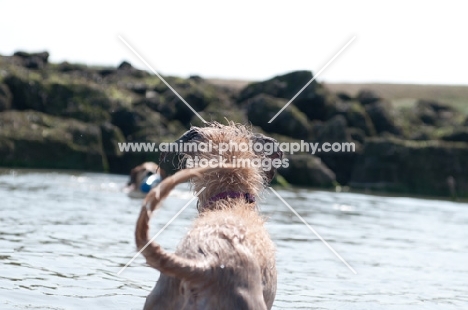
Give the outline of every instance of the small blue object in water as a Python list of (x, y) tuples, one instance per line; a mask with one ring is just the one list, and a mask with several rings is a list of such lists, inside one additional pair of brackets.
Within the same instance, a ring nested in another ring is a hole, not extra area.
[(161, 182), (161, 178), (159, 174), (154, 174), (144, 179), (140, 187), (140, 189), (143, 193), (147, 193), (154, 187)]

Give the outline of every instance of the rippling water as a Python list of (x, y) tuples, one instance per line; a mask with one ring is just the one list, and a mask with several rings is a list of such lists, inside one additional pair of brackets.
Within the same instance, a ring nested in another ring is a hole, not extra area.
[[(277, 247), (278, 289), (274, 309), (468, 309), (468, 204), (409, 198), (380, 197), (348, 193), (301, 190), (277, 191), (359, 274), (354, 274), (280, 201), (270, 192), (266, 192), (260, 208), (269, 218), (268, 228)], [(133, 233), (141, 200), (129, 198), (119, 191), (126, 180), (124, 176), (84, 173), (43, 172), (5, 170), (0, 173), (0, 309), (142, 309), (145, 296), (149, 293), (158, 277), (158, 272), (144, 265), (143, 257), (139, 257), (120, 275), (116, 274), (135, 253)], [(194, 202), (156, 239), (165, 247), (172, 250), (187, 230), (196, 214)], [(163, 226), (192, 196), (185, 184), (171, 194), (152, 222), (153, 233)]]

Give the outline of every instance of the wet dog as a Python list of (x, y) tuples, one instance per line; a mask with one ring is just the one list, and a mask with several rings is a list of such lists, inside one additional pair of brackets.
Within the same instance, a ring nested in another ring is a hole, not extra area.
[(123, 190), (126, 193), (131, 197), (140, 198), (144, 198), (148, 192), (148, 190), (142, 190), (142, 186), (147, 179), (152, 176), (157, 176), (158, 180), (162, 180), (167, 176), (164, 169), (160, 168), (156, 163), (152, 162), (146, 162), (132, 169), (130, 173), (130, 178), (126, 186)]
[[(167, 178), (147, 195), (138, 219), (135, 234), (137, 248), (142, 250), (148, 264), (160, 271), (161, 275), (154, 289), (147, 298), (144, 309), (177, 309), (256, 310), (271, 309), (276, 293), (276, 283), (275, 248), (264, 226), (264, 219), (258, 212), (255, 199), (264, 187), (274, 176), (275, 168), (267, 169), (253, 165), (234, 165), (241, 159), (247, 161), (282, 158), (282, 152), (276, 152), (267, 156), (262, 152), (233, 150), (229, 150), (220, 155), (218, 144), (227, 142), (242, 143), (264, 143), (277, 141), (262, 135), (255, 135), (243, 126), (231, 124), (227, 126), (213, 122), (204, 128), (194, 127), (178, 141), (199, 143), (211, 141), (214, 146), (213, 151), (203, 152), (185, 152), (181, 166), (187, 165), (188, 159), (195, 155), (208, 160), (215, 158), (221, 159), (227, 164), (223, 166), (188, 169), (183, 170)], [(198, 193), (199, 216), (174, 253), (167, 252), (154, 242), (145, 248), (150, 239), (149, 232), (149, 222), (152, 212), (160, 206), (162, 201), (176, 185), (191, 179), (194, 190)]]

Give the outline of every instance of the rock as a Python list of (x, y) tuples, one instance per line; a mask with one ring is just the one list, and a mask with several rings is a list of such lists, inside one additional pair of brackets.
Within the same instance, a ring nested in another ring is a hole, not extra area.
[(456, 112), (453, 108), (449, 106), (435, 101), (427, 100), (419, 100), (416, 104), (415, 110), (417, 116), (424, 124), (434, 126), (450, 125), (454, 125), (453, 119), (456, 113)]
[(46, 90), (40, 82), (29, 80), (31, 81), (26, 80), (14, 75), (9, 75), (4, 79), (4, 83), (7, 85), (11, 92), (13, 97), (12, 100), (12, 109), (23, 110), (30, 109), (43, 112), (45, 111), (46, 100), (47, 96)]
[(99, 126), (101, 131), (103, 150), (108, 162), (109, 166), (109, 171), (113, 173), (127, 173), (131, 167), (126, 166), (123, 158), (124, 153), (119, 149), (119, 143), (123, 143), (126, 142), (124, 137), (120, 129), (112, 124), (107, 122)]
[(109, 70), (106, 75), (107, 76), (112, 74), (117, 76), (117, 78), (120, 78), (126, 76), (128, 77), (139, 78), (149, 77), (150, 75), (148, 72), (134, 68), (129, 62), (125, 61), (122, 62), (122, 63), (117, 66), (117, 70)]
[(0, 84), (0, 112), (11, 109), (12, 104), (12, 95), (7, 85), (5, 84)]
[(452, 133), (444, 135), (441, 138), (441, 140), (445, 141), (456, 142), (461, 142), (468, 143), (468, 127), (463, 127), (461, 128), (455, 129)]
[(339, 99), (346, 102), (348, 101), (352, 101), (355, 99), (352, 96), (345, 92), (339, 92), (336, 94)]
[(13, 56), (20, 58), (23, 66), (30, 69), (42, 69), (46, 65), (48, 61), (49, 53), (47, 52), (33, 53), (29, 53), (20, 51), (13, 53)]
[(283, 99), (274, 98), (267, 95), (261, 94), (249, 100), (246, 108), (248, 120), (254, 125), (258, 126), (267, 132), (290, 136), (291, 137), (299, 139), (305, 139), (309, 136), (310, 128), (305, 115), (294, 106), (290, 105), (281, 113), (278, 116), (271, 124), (267, 122), (284, 107), (287, 101)]
[[(294, 97), (313, 77), (312, 72), (308, 71), (297, 71), (278, 76), (263, 82), (252, 83), (245, 87), (240, 93), (238, 97), (238, 102), (243, 102), (260, 94), (265, 94), (273, 97), (287, 99), (288, 101)], [(314, 80), (311, 84), (302, 91), (292, 103), (311, 120), (325, 120), (335, 113), (334, 104), (336, 99), (331, 92)]]
[[(316, 137), (315, 142), (320, 143), (320, 151), (316, 154), (328, 168), (332, 170), (336, 176), (337, 182), (342, 185), (347, 185), (351, 177), (353, 165), (361, 149), (361, 147), (358, 141), (354, 141), (351, 136), (351, 132), (347, 127), (347, 122), (344, 116), (340, 115), (337, 115), (325, 123), (315, 128), (314, 136)], [(330, 148), (335, 145), (339, 146), (340, 149), (337, 153)], [(325, 146), (330, 149), (327, 153)], [(325, 143), (329, 143), (328, 147)]]
[(158, 111), (157, 112), (161, 111), (163, 103), (165, 102), (165, 98), (159, 94), (155, 92), (151, 92), (151, 96), (146, 97), (135, 101), (134, 106), (137, 107), (141, 106), (145, 106), (149, 108), (154, 111)]
[(135, 68), (129, 63), (130, 62), (124, 61), (122, 62), (122, 63), (118, 65), (117, 69), (120, 70), (131, 70)]
[(189, 78), (191, 80), (193, 80), (197, 82), (203, 82), (204, 80), (201, 76), (197, 75), (190, 75)]
[(104, 171), (108, 169), (106, 157), (104, 155), (101, 138), (101, 132), (98, 126), (88, 124), (75, 120), (50, 116), (39, 112), (29, 111), (8, 111), (0, 113), (0, 166), (13, 167), (22, 167), (52, 169), (70, 169), (100, 171)]
[(383, 101), (376, 101), (378, 102), (368, 103), (365, 105), (365, 109), (371, 120), (374, 126), (377, 133), (380, 134), (387, 132), (398, 136), (402, 134), (401, 129), (396, 126), (394, 119), (390, 111), (390, 103)]
[(118, 127), (122, 132), (127, 141), (140, 141), (144, 142), (148, 141), (152, 142), (164, 140), (165, 141), (173, 141), (187, 129), (178, 121), (170, 121), (166, 119), (159, 113), (152, 110), (143, 104), (132, 108), (122, 108), (112, 113), (112, 124)]
[(142, 95), (146, 95), (146, 93), (149, 89), (148, 85), (147, 85), (143, 83), (134, 83), (136, 84), (131, 84), (127, 85), (127, 88), (131, 91), (137, 94)]
[(59, 72), (64, 72), (83, 71), (89, 71), (89, 69), (86, 65), (78, 64), (72, 64), (68, 62), (64, 61), (66, 62), (59, 63), (57, 68)]
[(406, 141), (393, 138), (371, 138), (366, 141), (362, 155), (358, 159), (354, 168), (350, 185), (355, 188), (373, 189), (396, 192), (407, 194), (416, 194), (436, 196), (451, 196), (450, 190), (446, 180), (451, 177), (456, 181), (458, 195), (468, 197), (468, 146), (464, 143), (453, 143), (437, 141)]
[[(249, 84), (243, 89), (241, 91), (238, 98), (239, 102), (241, 102), (254, 97), (260, 94), (264, 94), (278, 98), (290, 99), (297, 94), (298, 91), (312, 79), (312, 72), (308, 71), (296, 71), (283, 75), (276, 76), (268, 80)], [(312, 88), (318, 83), (315, 81), (311, 83), (310, 87)]]
[[(177, 87), (173, 86), (179, 94), (196, 112), (200, 112), (207, 108), (211, 104), (216, 104), (218, 101), (218, 95), (215, 87), (211, 85), (204, 83), (201, 84), (193, 80), (176, 81)], [(169, 89), (168, 89), (162, 93), (164, 100), (161, 105), (159, 111), (167, 120), (178, 120), (188, 128), (192, 119), (196, 117), (194, 112), (176, 95)]]
[(375, 92), (371, 90), (365, 89), (364, 89), (358, 92), (357, 99), (360, 103), (364, 105), (371, 104), (375, 103), (382, 100), (381, 96), (379, 95)]
[(360, 144), (364, 144), (366, 137), (366, 135), (364, 131), (358, 128), (348, 128), (347, 131), (353, 141), (356, 141), (360, 143)]
[(122, 154), (118, 146), (119, 143), (125, 142), (125, 139), (120, 129), (109, 122), (99, 125), (101, 132), (103, 148), (104, 153), (108, 156), (120, 157)]
[(320, 159), (312, 155), (300, 154), (302, 155), (294, 155), (288, 156), (289, 167), (285, 168), (281, 168), (278, 170), (279, 174), (285, 178), (288, 183), (295, 185), (317, 187), (334, 187), (336, 183), (335, 174), (322, 163)]
[(337, 99), (326, 88), (321, 85), (316, 85), (313, 89), (309, 89), (309, 87), (304, 90), (304, 94), (299, 95), (292, 103), (301, 111), (311, 120), (320, 120), (324, 121), (327, 120), (337, 113), (336, 105)]
[(314, 135), (316, 142), (322, 143), (322, 144), (326, 142), (330, 143), (339, 142), (344, 142), (351, 141), (351, 138), (347, 131), (347, 121), (343, 115), (336, 115), (331, 119), (323, 124), (319, 129)]
[(85, 84), (77, 84), (43, 83), (33, 80), (27, 80), (15, 75), (9, 75), (4, 79), (4, 83), (9, 87), (13, 96), (12, 107), (18, 110), (34, 110), (57, 116), (71, 117), (86, 122), (104, 122), (110, 120), (110, 115), (108, 111), (113, 105), (109, 98), (102, 92)]
[(357, 128), (363, 131), (366, 136), (376, 136), (376, 131), (371, 119), (362, 105), (358, 102), (354, 102), (350, 101), (340, 105), (339, 106), (337, 114), (342, 115), (345, 117), (349, 127)]

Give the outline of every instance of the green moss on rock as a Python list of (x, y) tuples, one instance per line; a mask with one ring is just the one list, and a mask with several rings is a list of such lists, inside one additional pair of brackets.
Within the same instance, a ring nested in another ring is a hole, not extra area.
[(108, 167), (102, 146), (102, 139), (99, 127), (74, 120), (55, 117), (38, 112), (28, 111), (7, 111), (0, 114), (0, 166), (7, 166), (37, 168), (64, 169), (75, 169), (99, 171), (106, 171)]

